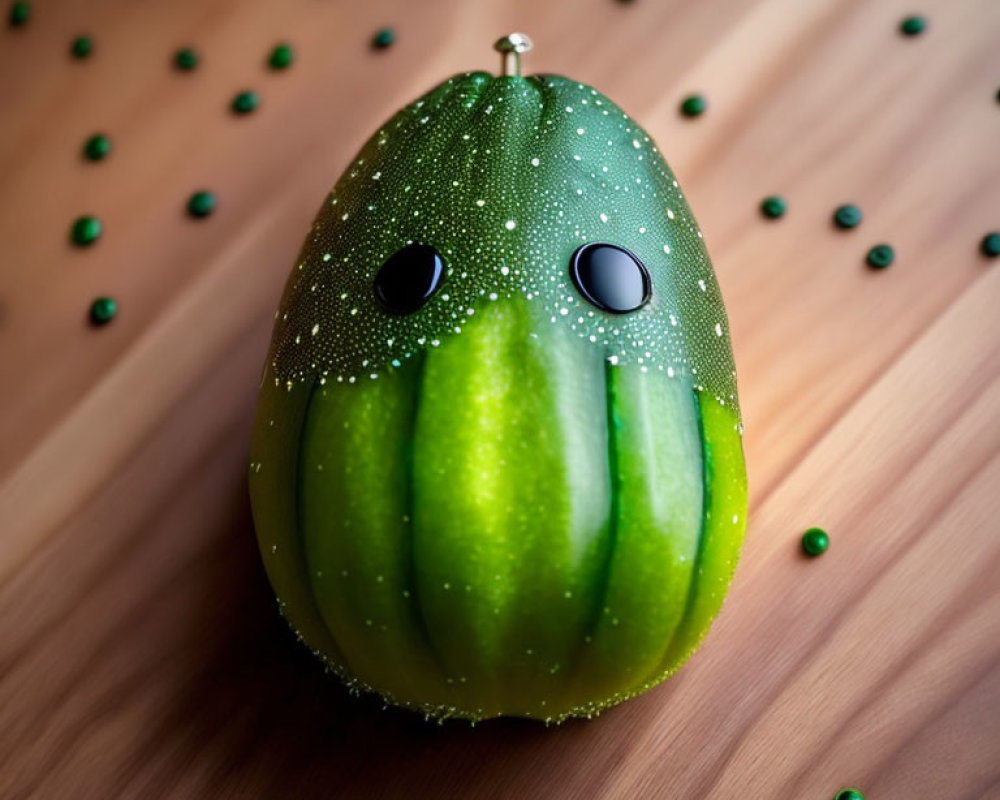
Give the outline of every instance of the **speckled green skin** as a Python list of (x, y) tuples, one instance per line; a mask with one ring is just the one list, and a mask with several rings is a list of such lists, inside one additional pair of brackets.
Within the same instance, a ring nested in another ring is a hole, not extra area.
[[(284, 614), (303, 640), (348, 682), (432, 715), (478, 719), (507, 714), (549, 720), (594, 713), (650, 687), (677, 669), (696, 647), (720, 607), (736, 563), (745, 525), (746, 481), (725, 314), (699, 233), (674, 179), (648, 136), (613, 104), (588, 87), (554, 76), (503, 79), (476, 73), (453, 78), (398, 114), (373, 136), (324, 204), (286, 288), (262, 384), (250, 466), (250, 486), (261, 553)], [(586, 305), (568, 279), (568, 257), (583, 241), (606, 241), (627, 247), (641, 257), (652, 275), (653, 301), (635, 313), (613, 316)], [(381, 262), (410, 240), (431, 244), (443, 254), (449, 271), (444, 286), (427, 306), (406, 318), (389, 317), (371, 299), (371, 282)]]

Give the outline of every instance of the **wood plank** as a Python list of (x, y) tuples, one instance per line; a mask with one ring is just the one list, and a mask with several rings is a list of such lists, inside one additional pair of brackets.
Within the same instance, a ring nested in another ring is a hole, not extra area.
[[(975, 250), (983, 232), (1000, 228), (1000, 108), (995, 101), (1000, 14), (994, 0), (928, 0), (928, 33), (904, 40), (895, 27), (912, 8), (900, 0), (724, 0), (644, 2), (398, 2), (275, 4), (257, 0), (148, 4), (95, 0), (38, 4), (28, 29), (0, 32), (0, 176), (0, 237), (7, 246), (0, 288), (0, 787), (0, 797), (318, 797), (635, 798), (830, 797), (843, 785), (859, 785), (872, 798), (1000, 798), (1000, 427), (1000, 275)], [(680, 178), (706, 236), (730, 312), (746, 427), (752, 510), (747, 545), (730, 598), (704, 647), (673, 680), (598, 719), (549, 729), (522, 721), (436, 725), (346, 694), (292, 638), (278, 616), (255, 547), (245, 488), (246, 455), (257, 382), (278, 293), (318, 203), (361, 142), (393, 110), (456, 70), (496, 67), (491, 41), (518, 28), (537, 41), (527, 69), (570, 74), (603, 90), (653, 133)], [(65, 241), (70, 220), (87, 209), (101, 213), (108, 231), (96, 248), (80, 253)], [(219, 213), (197, 225), (183, 216), (187, 195), (204, 185), (220, 193)], [(796, 537), (812, 523), (831, 530), (832, 549), (816, 562), (799, 557)], [(88, 301), (102, 292), (119, 297), (122, 315), (102, 331), (86, 326)], [(82, 164), (78, 147), (97, 128), (111, 132), (117, 148), (105, 164)], [(285, 75), (261, 68), (267, 49), (280, 37), (293, 41), (301, 58)], [(250, 119), (233, 119), (225, 105), (244, 85), (260, 89), (265, 102)], [(203, 50), (203, 69), (181, 76), (168, 67), (172, 49), (188, 42)], [(898, 262), (878, 275), (863, 268), (864, 251), (879, 240), (896, 246)], [(711, 110), (695, 122), (677, 115), (678, 99), (694, 89), (708, 93)], [(846, 234), (829, 225), (834, 205), (859, 202), (865, 222)], [(87, 29), (98, 44), (87, 64), (63, 57), (70, 38)], [(790, 199), (787, 218), (764, 223), (756, 204), (770, 192)], [(367, 48), (368, 36), (385, 23), (397, 27), (399, 42), (381, 54)]]

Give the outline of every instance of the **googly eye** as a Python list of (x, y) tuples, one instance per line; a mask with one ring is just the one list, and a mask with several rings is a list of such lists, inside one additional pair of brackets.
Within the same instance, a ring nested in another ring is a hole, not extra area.
[(376, 299), (383, 309), (392, 314), (399, 315), (411, 314), (423, 307), (439, 289), (445, 279), (445, 265), (440, 253), (429, 245), (414, 243), (401, 248), (384, 263), (375, 276), (373, 288)]
[(583, 297), (598, 309), (616, 314), (622, 314), (637, 310), (649, 302), (651, 297), (652, 283), (648, 270), (638, 257), (623, 247), (607, 243), (588, 243), (578, 248), (570, 257), (570, 274), (573, 282)]

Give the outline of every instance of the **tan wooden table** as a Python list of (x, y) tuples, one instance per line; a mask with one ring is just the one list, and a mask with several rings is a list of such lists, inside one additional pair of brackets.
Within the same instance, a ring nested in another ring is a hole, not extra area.
[[(825, 800), (844, 785), (858, 785), (871, 800), (1000, 798), (1000, 266), (977, 253), (981, 236), (1000, 227), (1000, 9), (996, 0), (659, 0), (566, 2), (219, 0), (37, 2), (30, 25), (0, 38), (0, 798), (683, 798)], [(258, 561), (245, 487), (248, 439), (258, 379), (278, 294), (316, 208), (357, 147), (393, 110), (454, 71), (497, 67), (492, 40), (525, 29), (536, 41), (525, 70), (566, 73), (605, 91), (650, 130), (673, 165), (704, 230), (730, 312), (745, 416), (752, 511), (747, 542), (732, 593), (706, 644), (675, 679), (595, 720), (551, 728), (521, 721), (437, 725), (348, 696), (284, 631)], [(68, 245), (69, 222), (85, 211), (102, 216), (106, 235), (86, 252)], [(818, 523), (832, 533), (831, 551), (814, 562), (799, 556), (800, 531)], [(215, 216), (195, 223), (183, 213), (188, 194), (204, 186), (220, 196)], [(118, 298), (121, 314), (103, 330), (87, 325), (88, 303), (102, 293)], [(84, 163), (79, 147), (97, 129), (111, 133), (115, 150), (103, 164)], [(298, 49), (297, 64), (281, 75), (263, 68), (269, 47), (285, 37)], [(832, 208), (848, 200), (863, 206), (865, 222), (846, 234), (829, 224)], [(863, 267), (866, 249), (882, 240), (896, 246), (897, 262), (879, 274)], [(262, 94), (260, 111), (240, 119), (227, 112), (232, 94), (247, 86)], [(171, 53), (188, 42), (203, 52), (201, 68), (188, 75), (170, 69)], [(693, 122), (677, 115), (678, 100), (695, 89), (709, 96), (710, 111)], [(766, 223), (756, 207), (771, 192), (789, 198), (788, 216)], [(896, 25), (911, 10), (929, 16), (926, 34), (904, 39)], [(68, 42), (83, 31), (96, 40), (90, 60), (72, 61)], [(387, 23), (399, 33), (394, 47), (374, 53), (368, 39)]]

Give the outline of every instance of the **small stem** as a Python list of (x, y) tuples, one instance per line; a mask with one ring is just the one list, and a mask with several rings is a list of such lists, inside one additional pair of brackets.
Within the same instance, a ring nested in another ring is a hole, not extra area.
[(501, 53), (501, 67), (503, 75), (520, 77), (521, 73), (520, 57), (522, 53), (530, 51), (533, 45), (531, 40), (527, 35), (520, 33), (512, 33), (498, 40), (494, 45), (494, 49)]

